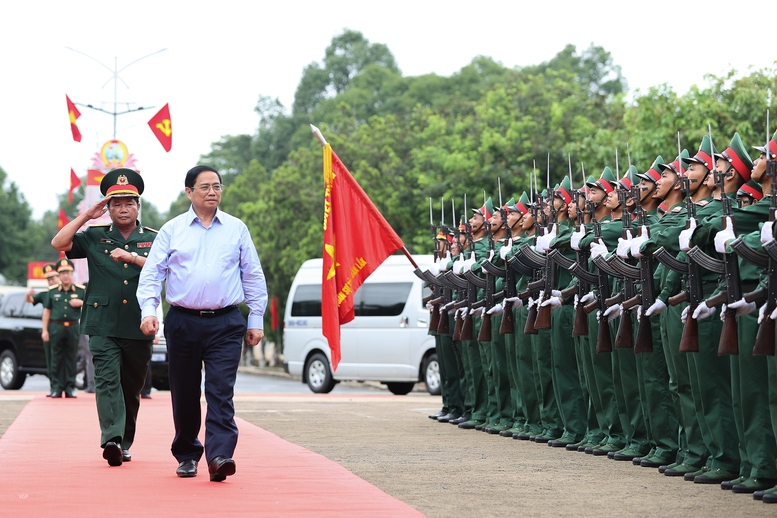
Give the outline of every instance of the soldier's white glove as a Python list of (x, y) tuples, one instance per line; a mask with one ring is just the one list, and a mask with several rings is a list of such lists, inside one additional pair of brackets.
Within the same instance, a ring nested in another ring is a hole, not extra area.
[(535, 248), (538, 253), (545, 253), (550, 248), (550, 244), (552, 240), (556, 238), (557, 234), (557, 225), (553, 224), (550, 231), (545, 234), (537, 239), (537, 244)]
[(499, 252), (500, 258), (504, 261), (506, 260), (507, 256), (511, 251), (513, 245), (512, 238), (510, 238), (507, 244), (501, 248)]
[(775, 310), (771, 313), (770, 318), (773, 320), (777, 319), (777, 308), (775, 308)]
[(470, 310), (466, 307), (463, 307), (458, 310), (457, 311), (458, 315), (456, 316), (460, 319), (464, 319), (467, 315), (469, 311)]
[(446, 256), (443, 260), (438, 263), (439, 265), (439, 271), (442, 272), (446, 271), (449, 267), (447, 266), (452, 259), (451, 256), (450, 251), (446, 251)]
[(486, 312), (486, 313), (490, 315), (496, 315), (500, 314), (504, 312), (504, 307), (500, 304), (496, 304), (491, 308)]
[(482, 307), (480, 307), (476, 309), (471, 309), (469, 313), (473, 316), (477, 316), (481, 314), (484, 308)]
[[(749, 303), (743, 298), (728, 305), (728, 308), (737, 310), (736, 315), (738, 317), (743, 315), (748, 314), (756, 310), (756, 305), (753, 301)], [(725, 313), (725, 310), (722, 310), (722, 313)]]
[(618, 256), (625, 259), (628, 258), (631, 247), (632, 234), (630, 229), (627, 229), (627, 238), (619, 238), (618, 241), (617, 251), (616, 252)]
[(432, 275), (437, 276), (439, 273), (439, 263), (434, 263), (430, 265), (429, 266), (428, 270)]
[(534, 300), (533, 297), (529, 297), (527, 307), (529, 309), (534, 305), (535, 305), (537, 301)]
[[(585, 228), (582, 224), (580, 227), (576, 227), (575, 231), (572, 233), (570, 243), (571, 247), (575, 250), (580, 250), (579, 245), (580, 240), (584, 237), (586, 233)], [(583, 230), (578, 231), (577, 228), (581, 228)]]
[(760, 234), (760, 237), (762, 244), (765, 244), (773, 239), (773, 222), (768, 221), (763, 224)]
[(579, 303), (579, 299), (578, 294), (575, 294), (574, 297), (573, 302), (573, 306), (576, 311)]
[(514, 309), (515, 308), (519, 308), (523, 306), (523, 301), (518, 297), (508, 297), (510, 298), (505, 298), (503, 302), (508, 302), (512, 303)]
[(427, 302), (426, 305), (427, 310), (432, 311), (433, 307), (434, 307), (432, 303), (431, 302)]
[(604, 243), (603, 243), (601, 239), (592, 241), (590, 246), (591, 252), (591, 257), (594, 258), (599, 256), (603, 257), (607, 255), (608, 251)]
[(465, 260), (463, 270), (470, 270), (473, 264), (474, 265), (476, 261), (474, 251), (472, 254), (471, 252), (469, 259)]
[(655, 299), (657, 300), (646, 310), (645, 315), (648, 317), (659, 314), (664, 311), (667, 307), (665, 303), (659, 299)]
[(711, 316), (716, 312), (716, 308), (707, 306), (706, 302), (702, 301), (697, 307), (694, 311), (692, 318), (699, 320), (707, 318)]
[(595, 300), (596, 296), (594, 292), (590, 291), (589, 292), (585, 294), (581, 299), (580, 297), (579, 303), (585, 305)]
[(758, 325), (759, 323), (760, 325), (767, 316), (766, 313), (768, 304), (766, 303), (760, 307), (759, 311), (759, 315), (757, 321)]
[(551, 295), (555, 297), (560, 297), (562, 296), (561, 291), (557, 290), (553, 289), (555, 290), (551, 290)]
[(720, 231), (715, 235), (714, 240), (715, 248), (718, 253), (725, 254), (726, 252), (726, 243), (731, 240), (735, 239), (735, 235), (732, 228), (732, 223), (730, 217), (726, 217), (726, 228)]
[(541, 303), (541, 306), (550, 306), (551, 309), (555, 309), (561, 307), (563, 303), (560, 297), (556, 296), (551, 296), (551, 297)]
[(689, 228), (683, 230), (679, 235), (678, 241), (680, 249), (685, 252), (691, 249), (690, 241), (693, 234), (697, 226), (696, 219), (692, 217), (689, 221)]
[(681, 313), (681, 321), (685, 324), (687, 320), (690, 306), (686, 306)]
[(608, 322), (610, 322), (622, 314), (622, 304), (615, 304), (605, 310), (604, 315)]
[(493, 250), (489, 250), (488, 261), (490, 262), (493, 258), (495, 254), (495, 251)]
[(600, 322), (601, 316), (601, 312), (600, 310), (596, 310), (596, 318), (597, 322)]
[(727, 309), (727, 306), (724, 302), (721, 307), (721, 313), (720, 311), (719, 319), (720, 321), (725, 323), (726, 313)]
[(642, 257), (640, 250), (641, 245), (648, 240), (648, 230), (644, 224), (641, 228), (641, 234), (631, 239), (631, 255), (636, 258)]
[(462, 272), (465, 262), (464, 260), (460, 258), (459, 260), (455, 261), (452, 267), (452, 270), (454, 274), (460, 275)]

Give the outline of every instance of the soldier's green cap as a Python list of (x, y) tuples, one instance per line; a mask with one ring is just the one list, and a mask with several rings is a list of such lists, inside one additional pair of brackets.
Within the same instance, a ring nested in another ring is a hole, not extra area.
[(715, 154), (715, 158), (723, 158), (729, 162), (746, 182), (750, 180), (753, 167), (753, 162), (746, 150), (740, 136), (737, 131), (734, 135), (727, 149), (719, 154)]
[[(761, 153), (772, 155), (769, 157), (773, 159), (777, 158), (777, 130), (775, 132), (768, 144), (763, 146), (752, 146), (756, 149)], [(767, 146), (769, 151), (767, 153)]]
[(519, 212), (525, 215), (528, 211), (528, 207), (532, 204), (526, 192), (524, 191), (521, 195), (519, 200), (507, 208), (513, 212)]
[(555, 189), (555, 196), (559, 197), (567, 204), (571, 203), (572, 199), (570, 191), (571, 191), (571, 186), (570, 181), (568, 176), (565, 176), (560, 184), (557, 185)]
[(705, 135), (703, 137), (698, 150), (694, 156), (689, 158), (684, 158), (683, 161), (687, 164), (694, 162), (704, 165), (709, 170), (713, 169), (714, 162), (713, 157), (716, 152), (716, 150), (712, 144), (709, 136)]
[(544, 199), (548, 197), (548, 193), (547, 189), (543, 189), (543, 191), (541, 193), (541, 197)]
[(637, 179), (638, 171), (635, 165), (631, 165), (625, 175), (620, 179), (619, 183), (619, 187), (626, 190), (630, 190), (635, 183), (638, 183), (638, 177)]
[(121, 168), (112, 170), (104, 176), (100, 184), (101, 193), (106, 197), (138, 197), (144, 192), (144, 182), (141, 176), (136, 171), (126, 168)]
[(484, 205), (477, 209), (472, 209), (472, 211), (481, 215), (486, 219), (490, 219), (494, 212), (494, 209), (492, 200), (489, 196)]
[(74, 271), (74, 265), (72, 261), (67, 258), (60, 258), (56, 264), (56, 268), (58, 273), (64, 271)]
[(686, 172), (685, 168), (681, 166), (680, 161), (685, 161), (690, 157), (689, 153), (687, 149), (683, 149), (680, 154), (679, 158), (668, 164), (664, 163), (660, 164), (659, 167), (662, 171), (665, 170), (670, 170), (676, 174), (676, 175), (681, 176)]
[(57, 265), (53, 263), (48, 264), (44, 265), (43, 270), (44, 278), (48, 278), (53, 277), (58, 275), (57, 269)]
[(603, 171), (598, 180), (586, 184), (591, 188), (596, 187), (604, 190), (607, 194), (615, 189), (613, 186), (616, 182), (616, 179), (611, 169), (606, 166)]
[(515, 201), (514, 197), (511, 197), (508, 202), (504, 205), (503, 204), (503, 208), (508, 209), (508, 211), (511, 206), (515, 205)]
[(746, 183), (741, 186), (737, 192), (737, 196), (748, 196), (754, 199), (754, 201), (760, 201), (763, 197), (763, 190), (761, 184), (751, 179)]
[(661, 155), (656, 157), (656, 158), (649, 169), (645, 173), (636, 175), (641, 179), (655, 183), (660, 179), (661, 175), (661, 170), (660, 168), (664, 161)]

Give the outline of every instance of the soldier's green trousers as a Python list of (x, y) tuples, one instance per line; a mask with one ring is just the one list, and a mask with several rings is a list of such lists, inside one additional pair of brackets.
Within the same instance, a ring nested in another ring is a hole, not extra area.
[(129, 449), (134, 441), (138, 409), (140, 405), (140, 393), (144, 384), (152, 349), (152, 340), (135, 340), (91, 335), (89, 345), (93, 357), (97, 411), (101, 430), (101, 446), (112, 440), (120, 438), (122, 449)]
[(537, 435), (543, 433), (539, 402), (540, 398), (535, 380), (533, 358), (532, 336), (523, 333), (527, 318), (528, 311), (526, 307), (514, 310), (516, 347), (517, 353), (517, 361), (523, 412), (526, 421), (525, 432), (530, 435)]
[(716, 314), (698, 322), (698, 331), (699, 352), (691, 352), (686, 354), (688, 362), (690, 379), (693, 390), (697, 419), (707, 426), (701, 427), (702, 437), (710, 454), (705, 464), (712, 469), (721, 469), (739, 474), (740, 464), (737, 429), (734, 419), (731, 388), (731, 365), (730, 356), (718, 356), (718, 344), (722, 328), (722, 323)]
[[(480, 353), (487, 394), (486, 417), (485, 422), (490, 425), (498, 425), (500, 417), (496, 382), (496, 378), (493, 367), (494, 366), (493, 353), (490, 341), (476, 341)], [(478, 318), (477, 332), (473, 330), (473, 337), (477, 338), (479, 330), (482, 325), (482, 319)]]
[(777, 448), (770, 410), (767, 357), (752, 355), (757, 329), (757, 312), (737, 317), (739, 345), (739, 354), (731, 357), (733, 410), (740, 438), (741, 476), (755, 478), (777, 479)]
[[(511, 427), (521, 432), (525, 431), (526, 421), (524, 413), (518, 359), (517, 337), (515, 333), (504, 334), (505, 344), (505, 354), (507, 365), (507, 372), (510, 391), (512, 414), (512, 423)], [(513, 310), (513, 321), (517, 324), (518, 317), (514, 315), (518, 310)]]
[(447, 382), (447, 378), (445, 370), (445, 352), (442, 346), (442, 336), (434, 332), (435, 347), (435, 351), (437, 355), (438, 363), (438, 370), (440, 377), (440, 391), (443, 404), (441, 410), (445, 414), (450, 414), (451, 412), (449, 390), (450, 392), (450, 387)]
[(653, 352), (635, 354), (639, 390), (653, 456), (670, 464), (675, 461), (679, 447), (679, 424), (673, 399), (670, 389), (670, 379), (661, 334), (660, 317), (654, 317), (648, 320), (652, 328), (653, 344)]
[[(468, 360), (465, 363), (465, 370), (467, 370), (467, 378), (470, 389), (473, 405), (472, 419), (478, 421), (485, 422), (487, 417), (488, 409), (488, 388), (484, 373), (485, 369), (481, 357), (480, 347), (476, 339), (462, 340), (463, 355), (466, 354)], [(473, 316), (473, 337), (476, 338), (479, 331), (480, 323), (480, 318)]]
[(587, 411), (578, 368), (577, 357), (574, 342), (570, 341), (574, 316), (574, 307), (566, 305), (551, 311), (551, 351), (552, 361), (553, 387), (563, 425), (562, 437), (571, 443), (575, 443), (581, 440), (585, 435), (587, 427)]
[(607, 426), (603, 406), (599, 397), (594, 371), (593, 360), (590, 349), (590, 344), (588, 334), (575, 337), (577, 350), (578, 364), (584, 392), (587, 396), (587, 430), (585, 438), (586, 443), (598, 444), (605, 439)]
[[(614, 387), (624, 434), (624, 438), (627, 448), (645, 454), (650, 450), (644, 416), (640, 402), (640, 392), (637, 380), (637, 374), (636, 359), (632, 348), (615, 348), (616, 339), (622, 317), (613, 320), (610, 324), (613, 343), (613, 351), (612, 355)], [(636, 315), (627, 315), (632, 321), (632, 333), (636, 326)]]
[(495, 385), (498, 410), (498, 420), (497, 425), (504, 426), (508, 429), (512, 428), (514, 423), (514, 409), (512, 401), (506, 343), (505, 336), (498, 333), (501, 325), (502, 315), (496, 315), (492, 317), (492, 339), (490, 343), (491, 347), (492, 369)]
[(664, 350), (670, 377), (670, 387), (675, 403), (680, 424), (680, 450), (677, 461), (699, 468), (704, 466), (709, 454), (703, 440), (699, 422), (696, 413), (689, 373), (688, 360), (686, 355), (679, 352), (679, 347), (682, 335), (683, 325), (681, 319), (682, 310), (686, 307), (686, 302), (675, 306), (669, 306), (661, 315), (662, 339), (664, 339)]
[(50, 386), (50, 392), (54, 392), (54, 382), (51, 367), (52, 362), (50, 341), (43, 342), (44, 356), (46, 364), (46, 375), (49, 380)]
[(77, 321), (66, 327), (62, 325), (51, 322), (48, 328), (49, 332), (50, 356), (50, 379), (51, 391), (57, 393), (65, 391), (70, 392), (75, 390), (76, 363), (77, 357), (79, 334), (79, 326)]
[(596, 394), (591, 397), (598, 397), (603, 411), (605, 437), (602, 442), (622, 449), (626, 445), (624, 430), (620, 417), (614, 387), (612, 360), (612, 353), (606, 352), (596, 353), (598, 336), (598, 329), (599, 323), (596, 318), (596, 310), (588, 315), (589, 325), (589, 351), (592, 363)]
[[(441, 373), (441, 388), (443, 396), (444, 407), (448, 406), (448, 412), (459, 417), (464, 415), (464, 397), (462, 392), (460, 379), (461, 375), (460, 370), (460, 364), (457, 360), (451, 336), (447, 334), (438, 335), (440, 345), (437, 351), (439, 363), (442, 371), (444, 371), (444, 378)], [(442, 361), (439, 352), (443, 351)]]
[(456, 366), (458, 374), (459, 388), (463, 401), (464, 415), (468, 420), (471, 419), (473, 409), (473, 399), (466, 373), (465, 360), (465, 356), (461, 341), (453, 341), (452, 345), (456, 362)]
[(531, 335), (532, 351), (532, 357), (534, 369), (534, 374), (538, 395), (540, 396), (539, 405), (541, 421), (545, 436), (554, 439), (561, 437), (563, 430), (563, 424), (553, 386), (553, 373), (551, 338), (550, 329), (540, 329), (537, 334)]

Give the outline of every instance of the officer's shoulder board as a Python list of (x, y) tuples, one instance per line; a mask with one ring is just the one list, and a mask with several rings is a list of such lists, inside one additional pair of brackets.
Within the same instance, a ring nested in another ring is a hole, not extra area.
[(74, 286), (79, 289), (84, 289), (85, 291), (86, 287), (85, 285), (77, 284), (74, 283)]
[(151, 228), (146, 226), (141, 227), (146, 230), (154, 233), (158, 233), (159, 231), (156, 229)]
[(56, 284), (48, 287), (48, 291), (54, 290), (58, 289), (59, 286)]
[(706, 206), (709, 202), (709, 200), (700, 200), (700, 201), (695, 204), (701, 206)]
[(685, 208), (681, 205), (677, 205), (670, 211), (676, 213), (681, 211)]

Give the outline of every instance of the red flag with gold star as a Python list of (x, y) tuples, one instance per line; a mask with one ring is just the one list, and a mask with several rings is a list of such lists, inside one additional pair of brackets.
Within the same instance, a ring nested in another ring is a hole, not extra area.
[(76, 120), (82, 115), (80, 113), (74, 104), (69, 98), (66, 94), (67, 106), (69, 115), (69, 119), (73, 138), (76, 142), (80, 142), (82, 137), (80, 132), (76, 124)]
[(102, 180), (106, 173), (100, 170), (96, 169), (89, 169), (87, 172), (87, 179), (86, 186), (99, 186)]
[(68, 195), (68, 203), (72, 203), (72, 194), (75, 189), (81, 184), (81, 181), (72, 168), (71, 167), (70, 176), (70, 187)]
[(169, 104), (167, 104), (150, 120), (149, 120), (148, 124), (154, 134), (162, 145), (166, 152), (171, 151), (172, 141), (172, 133), (171, 120), (169, 110)]
[[(65, 212), (61, 207), (59, 211), (58, 222), (58, 231), (62, 229), (65, 225), (67, 225), (70, 221), (67, 217)], [(60, 252), (59, 258), (60, 257), (61, 258), (65, 257), (65, 252)]]
[(402, 241), (371, 201), (328, 144), (323, 148), (325, 189), (322, 297), (322, 330), (329, 343), (332, 367), (336, 370), (341, 358), (340, 343), (340, 325), (351, 321), (354, 317), (354, 294), (368, 276), (391, 254), (404, 246)]

